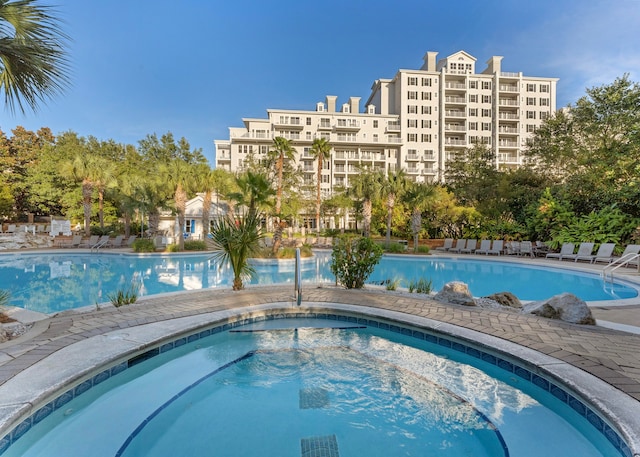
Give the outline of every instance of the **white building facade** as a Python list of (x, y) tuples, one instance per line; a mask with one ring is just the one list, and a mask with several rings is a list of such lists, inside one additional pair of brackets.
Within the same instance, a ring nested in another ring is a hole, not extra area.
[[(304, 183), (309, 185), (321, 181), (322, 192), (328, 196), (335, 187), (348, 187), (350, 177), (358, 173), (359, 167), (363, 165), (387, 173), (402, 168), (411, 180), (422, 182), (443, 181), (448, 159), (478, 143), (486, 144), (495, 154), (495, 166), (500, 169), (514, 168), (524, 163), (523, 152), (529, 139), (540, 125), (556, 111), (556, 78), (525, 76), (521, 73), (501, 71), (502, 57), (494, 56), (488, 60), (486, 69), (476, 74), (476, 59), (463, 50), (438, 61), (436, 52), (426, 52), (422, 68), (414, 70), (400, 69), (392, 79), (378, 79), (373, 84), (371, 94), (360, 110), (360, 97), (353, 97), (339, 107), (336, 96), (327, 96), (325, 102), (317, 103), (314, 111), (268, 109), (266, 119), (243, 119), (244, 127), (230, 129), (229, 140), (215, 140), (216, 152), (215, 166), (235, 172), (243, 170), (249, 155), (254, 154), (257, 158), (267, 153), (275, 137), (281, 136), (290, 140), (297, 153), (297, 162), (302, 166)], [(331, 157), (323, 166), (322, 176), (317, 177), (317, 165), (308, 153), (314, 138), (326, 138), (332, 146)]]

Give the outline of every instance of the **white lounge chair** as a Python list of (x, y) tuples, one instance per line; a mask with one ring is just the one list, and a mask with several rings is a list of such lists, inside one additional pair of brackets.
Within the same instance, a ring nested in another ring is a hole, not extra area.
[(460, 250), (460, 253), (472, 253), (476, 250), (477, 246), (477, 240), (475, 239), (471, 239), (467, 240), (466, 248)]
[(480, 248), (477, 249), (473, 252), (476, 254), (483, 254), (488, 255), (488, 252), (491, 248), (491, 240), (487, 240), (483, 239), (480, 244)]
[(626, 246), (622, 254), (618, 257), (613, 257), (609, 262), (615, 262), (622, 265), (626, 266), (630, 265), (634, 267), (638, 265), (638, 256), (640, 253), (640, 245), (635, 244), (631, 244)]
[(573, 255), (574, 250), (575, 248), (575, 244), (573, 243), (563, 243), (563, 244), (559, 253), (550, 253), (546, 254), (545, 258), (558, 258), (556, 259), (561, 260), (564, 258), (569, 255)]
[(447, 251), (453, 247), (453, 238), (446, 238), (444, 241), (444, 245), (439, 247), (437, 247), (433, 250), (442, 251)]
[(577, 255), (573, 262), (576, 262), (582, 260), (588, 261), (592, 263), (600, 261), (610, 263), (613, 257), (613, 251), (615, 247), (615, 243), (604, 243), (599, 246), (598, 250), (595, 255), (583, 256)]
[(575, 260), (580, 257), (588, 257), (592, 255), (593, 249), (596, 243), (588, 242), (582, 242), (579, 246), (577, 254), (572, 254), (563, 256), (561, 260)]
[(486, 254), (489, 255), (487, 254), (501, 255), (503, 250), (504, 241), (502, 240), (494, 240), (492, 244), (492, 248), (488, 250)]
[(449, 252), (460, 253), (462, 249), (466, 248), (467, 240), (465, 239), (457, 239), (455, 247), (451, 247), (448, 251)]
[(124, 237), (123, 235), (117, 235), (112, 241), (110, 238), (109, 242), (105, 245), (105, 247), (112, 248), (118, 248), (122, 247), (122, 245)]
[(535, 255), (534, 256), (533, 246), (531, 241), (523, 241), (521, 242), (520, 243), (520, 248), (518, 254), (520, 256), (527, 256), (534, 257)]
[(95, 244), (91, 246), (91, 251), (96, 250), (96, 251), (105, 246), (109, 241), (109, 235), (104, 235), (99, 238), (99, 239)]
[(99, 235), (92, 235), (88, 240), (80, 244), (82, 245), (79, 246), (84, 247), (89, 247), (89, 248), (96, 244), (99, 240)]

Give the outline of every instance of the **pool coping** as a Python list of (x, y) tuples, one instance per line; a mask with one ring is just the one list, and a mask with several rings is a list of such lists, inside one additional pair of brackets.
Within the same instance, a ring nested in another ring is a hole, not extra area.
[(165, 343), (208, 327), (225, 322), (244, 322), (257, 316), (287, 314), (297, 317), (301, 313), (338, 313), (361, 318), (367, 318), (395, 322), (408, 327), (432, 332), (461, 341), (465, 345), (500, 354), (502, 358), (509, 357), (535, 374), (541, 374), (582, 398), (619, 432), (634, 456), (640, 455), (640, 403), (606, 382), (566, 362), (512, 342), (468, 328), (432, 319), (391, 310), (343, 303), (309, 301), (298, 307), (289, 302), (276, 302), (223, 310), (135, 326), (98, 334), (65, 346), (19, 373), (0, 387), (0, 438), (13, 430), (18, 438), (29, 429), (21, 422), (40, 411), (43, 407), (72, 387), (85, 383), (107, 368), (118, 367), (123, 363)]

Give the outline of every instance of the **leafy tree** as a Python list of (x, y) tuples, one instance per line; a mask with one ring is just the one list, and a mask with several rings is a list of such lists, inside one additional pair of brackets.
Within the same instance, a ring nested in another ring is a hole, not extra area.
[(379, 262), (383, 252), (383, 248), (367, 237), (363, 237), (348, 235), (340, 235), (334, 239), (334, 243), (332, 253), (331, 270), (336, 277), (337, 281), (348, 289), (357, 288), (363, 288), (365, 282)]
[(236, 184), (240, 191), (229, 194), (229, 197), (248, 208), (249, 213), (253, 213), (260, 212), (268, 207), (272, 206), (272, 198), (275, 193), (268, 179), (265, 175), (248, 170), (236, 178)]
[(69, 68), (65, 49), (68, 39), (59, 26), (60, 22), (52, 8), (38, 5), (35, 0), (24, 0), (8, 1), (0, 1), (0, 89), (5, 93), (5, 104), (14, 113), (16, 106), (24, 113), (25, 103), (35, 112), (39, 103), (61, 92), (67, 85)]
[(259, 212), (245, 214), (244, 217), (236, 219), (230, 214), (218, 219), (213, 219), (211, 233), (214, 246), (217, 251), (215, 255), (221, 262), (230, 262), (234, 275), (233, 290), (240, 290), (244, 288), (243, 277), (254, 275), (254, 270), (249, 261), (250, 257), (254, 256), (259, 248), (259, 243), (263, 236), (260, 229), (260, 220), (262, 216)]
[(313, 142), (309, 152), (313, 158), (317, 160), (316, 204), (316, 230), (319, 235), (320, 231), (320, 220), (321, 198), (321, 186), (322, 170), (324, 162), (330, 158), (331, 146), (327, 139), (323, 138), (316, 138)]
[[(335, 226), (341, 228), (341, 232), (343, 233), (347, 224), (346, 218), (349, 214), (349, 210), (353, 207), (353, 202), (346, 189), (342, 189), (334, 188), (334, 193), (329, 199), (324, 202), (325, 209), (324, 213), (334, 214), (335, 222)], [(339, 224), (339, 217), (341, 214), (343, 218), (343, 224)]]

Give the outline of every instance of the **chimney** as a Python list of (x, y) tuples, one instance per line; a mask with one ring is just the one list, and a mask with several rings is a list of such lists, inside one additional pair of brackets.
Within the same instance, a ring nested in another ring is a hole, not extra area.
[(438, 53), (436, 52), (428, 51), (423, 58), (424, 62), (423, 66), (422, 66), (421, 70), (426, 71), (430, 71), (434, 72), (437, 71), (436, 68), (437, 62), (436, 58)]
[(350, 112), (355, 114), (359, 113), (359, 103), (361, 98), (359, 97), (350, 97), (349, 101), (350, 107)]
[(326, 97), (327, 111), (331, 113), (335, 113), (336, 111), (336, 104), (337, 96), (335, 96), (327, 95)]
[(501, 71), (501, 60), (504, 58), (501, 56), (493, 56), (486, 62), (487, 64), (487, 69), (482, 73), (487, 74), (499, 74)]

